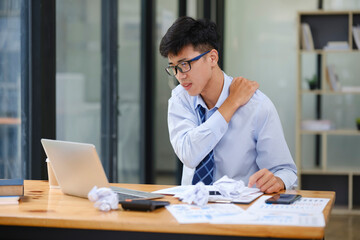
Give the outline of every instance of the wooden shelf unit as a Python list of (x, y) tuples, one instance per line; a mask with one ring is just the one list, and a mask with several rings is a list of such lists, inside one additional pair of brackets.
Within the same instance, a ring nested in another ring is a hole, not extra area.
[[(334, 97), (345, 97), (352, 94), (355, 97), (359, 97), (360, 91), (360, 77), (356, 80), (358, 84), (354, 90), (336, 91), (330, 89), (329, 84), (326, 80), (326, 73), (327, 59), (330, 54), (355, 54), (360, 56), (360, 50), (357, 48), (352, 35), (352, 27), (356, 25), (360, 25), (360, 11), (313, 11), (309, 12), (298, 12), (297, 29), (298, 36), (297, 55), (297, 66), (298, 72), (297, 76), (296, 141), (296, 164), (298, 168), (299, 188), (305, 190), (327, 190), (336, 191), (336, 199), (334, 213), (345, 214), (360, 214), (360, 193), (357, 192), (360, 187), (360, 155), (358, 165), (338, 167), (329, 165), (328, 160), (328, 138), (333, 137), (360, 137), (360, 131), (356, 130), (354, 121), (354, 128), (323, 130), (305, 130), (300, 127), (303, 120), (303, 100), (304, 96), (312, 96), (317, 99), (325, 96), (329, 98)], [(302, 58), (309, 54), (317, 55), (318, 63), (318, 81), (320, 81), (320, 88), (314, 90), (304, 89), (304, 81), (302, 65)], [(315, 167), (309, 168), (303, 167), (302, 151), (303, 147), (302, 138), (305, 136), (316, 136), (319, 141), (318, 148), (320, 152), (320, 165)], [(305, 50), (301, 48), (301, 23), (309, 23), (314, 43), (314, 50)], [(349, 50), (322, 50), (328, 41), (346, 41), (349, 46)]]

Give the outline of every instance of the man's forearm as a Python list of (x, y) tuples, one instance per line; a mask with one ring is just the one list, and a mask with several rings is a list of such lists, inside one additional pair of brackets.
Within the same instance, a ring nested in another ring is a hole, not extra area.
[(219, 111), (226, 121), (229, 123), (232, 117), (238, 108), (246, 104), (251, 98), (257, 89), (258, 89), (259, 85), (257, 82), (251, 81), (241, 77), (236, 77), (238, 78), (234, 78), (230, 86), (229, 91), (229, 95), (222, 105), (220, 106)]
[(232, 102), (231, 99), (227, 98), (224, 102), (220, 107), (218, 110), (222, 116), (223, 116), (227, 123), (229, 123), (232, 117), (236, 111), (239, 107)]

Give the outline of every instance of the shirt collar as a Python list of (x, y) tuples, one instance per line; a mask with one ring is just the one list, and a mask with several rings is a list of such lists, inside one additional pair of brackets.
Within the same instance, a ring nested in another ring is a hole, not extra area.
[[(224, 83), (223, 88), (220, 95), (218, 100), (214, 107), (214, 108), (218, 109), (223, 103), (225, 101), (229, 94), (229, 89), (232, 79), (232, 77), (230, 77), (223, 72), (224, 76)], [(196, 109), (199, 104), (207, 110), (209, 110), (208, 109), (204, 101), (200, 95), (196, 95), (195, 98), (194, 104), (195, 103), (194, 108), (196, 111)]]

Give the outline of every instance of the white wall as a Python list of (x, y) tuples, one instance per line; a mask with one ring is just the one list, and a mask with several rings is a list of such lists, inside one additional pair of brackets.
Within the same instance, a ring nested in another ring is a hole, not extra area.
[(295, 156), (295, 128), (296, 106), (296, 95), (297, 59), (296, 55), (297, 39), (296, 25), (297, 11), (315, 10), (317, 6), (317, 1), (313, 0), (296, 1), (282, 0), (256, 0), (248, 1), (226, 0), (225, 29), (225, 70), (227, 73), (233, 76), (241, 76), (259, 82), (260, 88), (274, 103), (278, 111), (283, 126), (285, 137), (293, 157)]
[[(225, 17), (225, 71), (232, 76), (242, 76), (260, 83), (260, 88), (274, 103), (277, 109), (283, 126), (285, 137), (293, 157), (295, 157), (295, 137), (297, 66), (297, 11), (313, 11), (317, 10), (318, 1), (314, 0), (297, 1), (293, 0), (254, 0), (250, 1), (228, 0), (226, 4)], [(323, 107), (324, 117), (332, 120), (338, 128), (348, 128), (355, 129), (355, 117), (360, 117), (360, 95), (335, 97), (331, 95), (323, 97)], [(358, 136), (354, 137), (334, 136), (328, 139), (328, 163), (334, 165), (343, 165), (346, 158), (346, 165), (353, 165), (360, 166), (357, 160), (360, 153), (358, 147), (360, 140)], [(344, 85), (359, 85), (360, 68), (355, 66), (360, 62), (359, 55), (346, 54), (330, 56), (327, 60), (336, 64), (339, 69), (338, 73)], [(360, 9), (360, 0), (324, 0), (324, 10), (350, 10)], [(316, 71), (316, 58), (314, 54), (307, 54), (302, 56), (302, 72), (306, 74), (302, 77), (311, 77)], [(303, 156), (308, 164), (314, 164), (314, 142), (313, 137), (304, 136), (302, 141), (304, 146)], [(314, 118), (315, 108), (315, 96), (304, 97), (303, 106), (303, 118)]]

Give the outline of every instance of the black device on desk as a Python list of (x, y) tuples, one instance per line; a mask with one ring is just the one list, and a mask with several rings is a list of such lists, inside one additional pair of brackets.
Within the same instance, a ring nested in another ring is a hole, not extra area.
[(266, 203), (273, 204), (290, 204), (301, 198), (301, 195), (295, 194), (277, 194), (273, 196), (265, 201)]
[(119, 202), (124, 210), (128, 210), (147, 211), (152, 211), (158, 208), (166, 206), (170, 204), (168, 201), (162, 201), (144, 200), (128, 199), (124, 201), (119, 201)]

